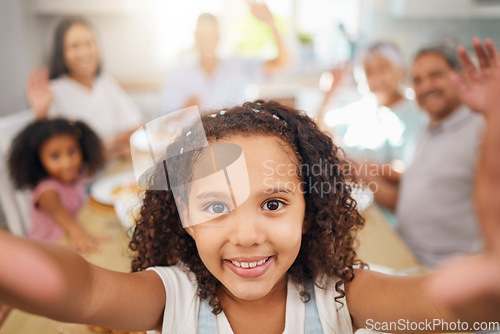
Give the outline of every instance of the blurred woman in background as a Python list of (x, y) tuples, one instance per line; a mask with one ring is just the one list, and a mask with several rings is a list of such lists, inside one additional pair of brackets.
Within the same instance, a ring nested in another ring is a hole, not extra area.
[(62, 117), (72, 120), (80, 120), (86, 122), (104, 141), (106, 158), (129, 155), (128, 143), (131, 132), (141, 125), (142, 117), (140, 111), (112, 77), (108, 74), (102, 73), (101, 57), (95, 33), (89, 23), (80, 18), (69, 18), (61, 21), (56, 30), (50, 66), (50, 76), (48, 68), (35, 68), (30, 75), (27, 87), (28, 100), (36, 119)]
[[(359, 164), (355, 171), (367, 181), (377, 185), (377, 189), (398, 181), (400, 173), (404, 170), (404, 166), (410, 163), (421, 127), (425, 124), (427, 119), (425, 114), (419, 110), (415, 103), (405, 96), (403, 88), (403, 80), (405, 76), (405, 64), (403, 55), (395, 44), (385, 41), (379, 41), (372, 44), (358, 55), (358, 64), (361, 68), (371, 94), (365, 96), (360, 100), (339, 109), (328, 110), (328, 105), (331, 98), (338, 89), (343, 77), (347, 72), (347, 68), (331, 70), (334, 78), (330, 88), (325, 95), (323, 103), (317, 115), (318, 124), (325, 130), (334, 130), (334, 134), (349, 156)], [(391, 223), (395, 225), (395, 218), (392, 213), (394, 207), (388, 203), (377, 203), (382, 206), (385, 216)]]
[(410, 162), (420, 127), (425, 123), (426, 115), (418, 109), (414, 102), (410, 100), (405, 96), (402, 85), (405, 74), (404, 58), (400, 50), (395, 44), (385, 41), (380, 41), (372, 44), (358, 55), (359, 66), (361, 67), (371, 94), (345, 107), (334, 110), (328, 110), (329, 101), (337, 89), (346, 70), (337, 70), (333, 72), (335, 79), (325, 97), (321, 109), (317, 116), (318, 121), (325, 127), (336, 129), (342, 137), (344, 147), (352, 157), (358, 160), (365, 160), (380, 163), (390, 163), (396, 159), (406, 164)]

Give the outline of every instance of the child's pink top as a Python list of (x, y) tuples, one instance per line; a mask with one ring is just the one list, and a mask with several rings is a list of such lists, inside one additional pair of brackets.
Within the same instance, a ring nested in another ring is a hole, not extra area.
[(32, 193), (30, 204), (31, 225), (31, 229), (28, 236), (33, 239), (51, 242), (59, 242), (66, 232), (57, 224), (49, 214), (38, 208), (37, 204), (41, 194), (46, 191), (53, 190), (57, 192), (63, 205), (71, 213), (75, 215), (82, 206), (86, 198), (84, 177), (79, 177), (74, 183), (70, 184), (65, 183), (53, 178), (49, 178), (42, 181), (35, 187)]

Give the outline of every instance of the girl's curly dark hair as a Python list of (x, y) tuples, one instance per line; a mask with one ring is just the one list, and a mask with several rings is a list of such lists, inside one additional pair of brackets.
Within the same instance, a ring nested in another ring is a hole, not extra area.
[(81, 149), (83, 161), (83, 166), (89, 174), (93, 174), (104, 162), (103, 148), (101, 141), (95, 132), (87, 125), (80, 121), (70, 121), (60, 118), (47, 120), (39, 120), (31, 123), (16, 136), (10, 148), (8, 160), (9, 171), (15, 185), (18, 189), (29, 188), (33, 188), (42, 180), (49, 176), (41, 162), (39, 155), (40, 150), (43, 144), (49, 139), (57, 135), (68, 134), (74, 137), (78, 142)]
[[(296, 259), (288, 271), (289, 277), (299, 285), (303, 300), (308, 301), (310, 297), (305, 291), (304, 284), (306, 280), (313, 280), (317, 286), (323, 287), (332, 281), (324, 278), (339, 279), (335, 284), (335, 288), (338, 293), (337, 301), (346, 295), (341, 284), (354, 278), (354, 266), (364, 265), (357, 257), (354, 249), (355, 231), (364, 225), (364, 220), (356, 209), (356, 203), (351, 196), (350, 184), (354, 181), (347, 163), (342, 157), (342, 152), (332, 142), (331, 138), (319, 130), (311, 118), (276, 102), (257, 100), (227, 110), (225, 114), (208, 115), (201, 117), (207, 140), (212, 141), (235, 135), (272, 135), (280, 138), (288, 144), (295, 154), (300, 167), (300, 174), (304, 187), (306, 232), (303, 236), (300, 250)], [(135, 254), (132, 264), (132, 271), (140, 271), (152, 266), (166, 266), (182, 264), (195, 274), (198, 285), (198, 294), (201, 299), (208, 298), (214, 314), (220, 313), (222, 309), (216, 295), (216, 290), (220, 283), (207, 269), (200, 258), (194, 240), (183, 228), (173, 196), (172, 191), (147, 190), (138, 221), (130, 245)], [(169, 146), (178, 153), (180, 148), (191, 144), (186, 141), (186, 134), (190, 129), (185, 129), (176, 142)], [(153, 184), (159, 184), (165, 181), (165, 172), (154, 174)], [(169, 167), (169, 179), (173, 170), (182, 173), (190, 173), (184, 168)], [(328, 184), (332, 187), (329, 192), (318, 186)], [(189, 166), (189, 161), (180, 161), (181, 166)], [(164, 165), (159, 167), (163, 171)], [(309, 170), (314, 166), (315, 170)]]

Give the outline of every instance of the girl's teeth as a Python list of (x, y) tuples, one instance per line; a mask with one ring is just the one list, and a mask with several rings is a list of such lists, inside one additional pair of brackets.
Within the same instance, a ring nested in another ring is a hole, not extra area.
[(264, 259), (257, 262), (249, 262), (251, 263), (245, 262), (231, 261), (235, 266), (245, 268), (253, 268), (259, 265), (261, 265), (267, 262), (268, 259)]

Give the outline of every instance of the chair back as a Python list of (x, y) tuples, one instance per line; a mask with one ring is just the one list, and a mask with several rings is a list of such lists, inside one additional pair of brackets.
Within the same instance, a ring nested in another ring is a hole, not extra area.
[(30, 225), (29, 202), (29, 191), (22, 191), (16, 190), (13, 183), (10, 178), (7, 163), (7, 159), (12, 141), (19, 132), (33, 120), (33, 112), (29, 109), (6, 116), (0, 117), (0, 201), (6, 218), (7, 226), (12, 233), (17, 235), (26, 236), (29, 230)]

